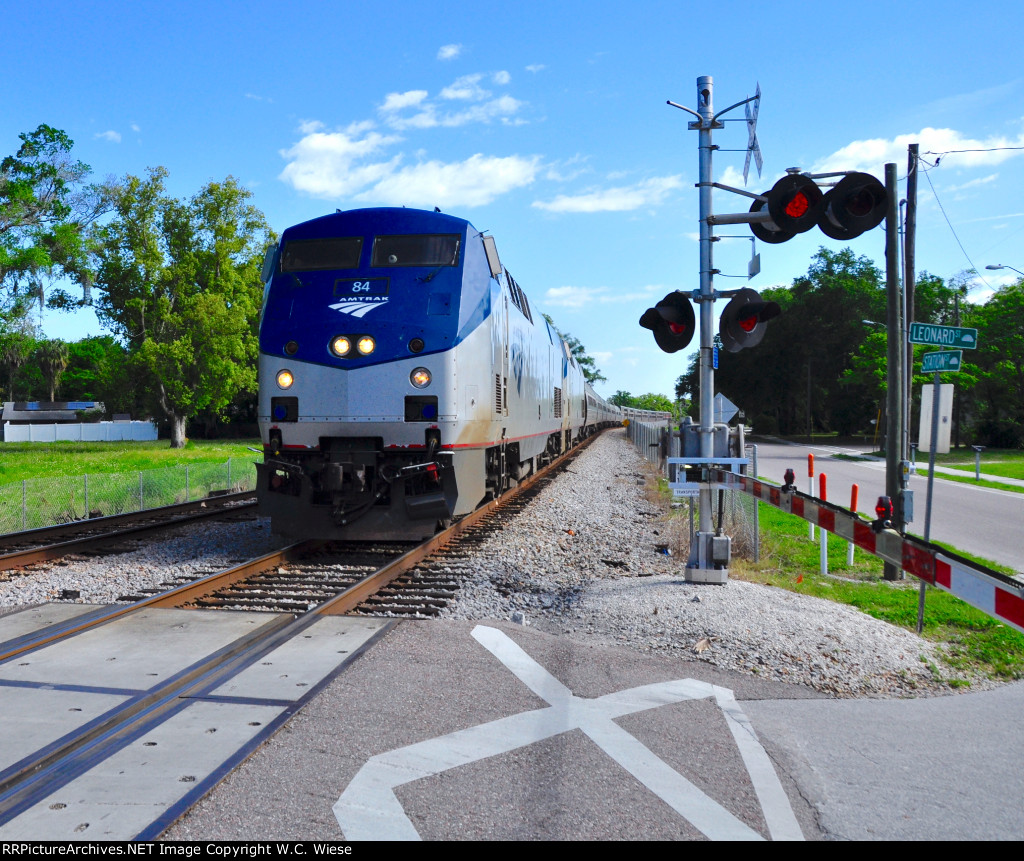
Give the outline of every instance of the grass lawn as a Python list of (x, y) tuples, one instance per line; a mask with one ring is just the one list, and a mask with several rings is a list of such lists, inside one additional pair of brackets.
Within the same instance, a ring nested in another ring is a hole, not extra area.
[[(993, 450), (992, 452), (985, 451), (981, 452), (981, 471), (988, 474), (1017, 479), (1024, 479), (1024, 451)], [(975, 463), (973, 457), (964, 461), (962, 453), (957, 453), (957, 459), (942, 464), (949, 467), (967, 472), (973, 477), (975, 470)]]
[[(852, 567), (846, 565), (847, 543), (834, 535), (828, 535), (828, 576), (820, 573), (818, 542), (809, 542), (807, 522), (760, 502), (761, 561), (756, 564), (747, 560), (733, 559), (730, 577), (765, 584), (854, 606), (874, 617), (911, 630), (916, 630), (920, 581), (910, 577), (901, 581), (882, 580), (882, 560), (857, 549)], [(1024, 679), (1024, 635), (949, 594), (929, 586), (926, 593), (923, 636), (942, 645), (947, 659), (953, 667), (973, 670), (1001, 680)]]
[(190, 440), (183, 449), (170, 449), (168, 439), (149, 442), (108, 442), (0, 443), (0, 485), (41, 477), (65, 477), (89, 474), (130, 472), (195, 463), (222, 463), (231, 458), (262, 460), (262, 454), (250, 451), (247, 447), (260, 448), (260, 440)]

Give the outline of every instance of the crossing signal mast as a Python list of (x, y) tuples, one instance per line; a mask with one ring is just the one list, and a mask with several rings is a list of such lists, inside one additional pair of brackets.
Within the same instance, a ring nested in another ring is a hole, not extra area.
[[(764, 299), (752, 288), (715, 292), (713, 256), (714, 226), (748, 223), (755, 238), (770, 244), (782, 243), (817, 226), (830, 238), (847, 241), (878, 225), (891, 209), (891, 196), (881, 182), (868, 174), (853, 172), (806, 174), (793, 167), (769, 190), (759, 195), (712, 181), (712, 131), (725, 128), (721, 116), (739, 107), (744, 107), (749, 138), (744, 173), (745, 182), (752, 155), (760, 176), (762, 160), (755, 132), (761, 92), (758, 84), (755, 95), (716, 113), (713, 108), (713, 80), (709, 75), (697, 78), (698, 111), (669, 101), (670, 105), (694, 115), (687, 128), (698, 131), (700, 238), (700, 289), (669, 294), (640, 317), (640, 325), (652, 331), (659, 348), (672, 354), (686, 347), (699, 327), (700, 336), (699, 375), (700, 397), (699, 458), (687, 458), (686, 463), (703, 467), (722, 466), (724, 453), (714, 451), (714, 356), (713, 335), (714, 302), (719, 298), (731, 299), (721, 315), (719, 331), (724, 348), (732, 353), (761, 343), (769, 321), (781, 313), (780, 305)], [(685, 578), (694, 582), (725, 583), (731, 551), (729, 539), (713, 531), (711, 506), (712, 484), (705, 481), (700, 489), (699, 530), (692, 545)], [(753, 199), (748, 212), (714, 215), (712, 207), (712, 191), (716, 188)], [(834, 180), (824, 192), (817, 180)], [(690, 300), (699, 307), (699, 322), (690, 305)]]

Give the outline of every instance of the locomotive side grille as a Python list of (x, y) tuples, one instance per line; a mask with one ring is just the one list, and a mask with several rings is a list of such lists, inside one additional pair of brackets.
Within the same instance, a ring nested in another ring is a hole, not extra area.
[(495, 410), (496, 414), (501, 414), (503, 411), (502, 384), (500, 375), (495, 375)]
[(562, 418), (562, 390), (556, 386), (554, 389), (554, 418)]

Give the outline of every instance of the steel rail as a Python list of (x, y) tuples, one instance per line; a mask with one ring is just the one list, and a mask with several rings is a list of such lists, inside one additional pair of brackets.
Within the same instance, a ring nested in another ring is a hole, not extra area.
[(167, 591), (124, 606), (110, 606), (48, 627), (0, 645), (0, 663), (18, 655), (34, 650), (144, 608), (158, 608), (179, 607), (195, 597), (209, 592), (211, 584), (230, 585), (279, 564), (306, 554), (324, 542), (300, 542), (246, 562), (238, 566), (208, 575), (191, 583), (187, 583)]
[(350, 612), (369, 597), (379, 591), (435, 552), (476, 525), (482, 520), (516, 498), (539, 481), (547, 477), (571, 461), (589, 445), (599, 434), (594, 434), (533, 475), (519, 482), (516, 487), (464, 517), (447, 529), (412, 549), (405, 554), (309, 612), (324, 615), (343, 615)]
[(241, 491), (232, 493), (220, 493), (192, 501), (93, 518), (87, 518), (54, 525), (0, 534), (0, 548), (20, 539), (31, 540), (38, 538), (45, 540), (51, 537), (67, 533), (71, 533), (95, 526), (101, 527), (134, 520), (161, 513), (182, 512), (205, 508), (211, 505), (221, 506), (251, 498), (255, 495), (255, 491)]
[[(51, 793), (55, 782), (61, 786), (90, 769), (97, 761), (168, 718), (195, 697), (205, 694), (313, 623), (319, 615), (343, 615), (441, 547), (461, 535), (575, 458), (596, 436), (595, 434), (509, 491), (310, 612), (297, 617), (289, 613), (273, 614), (257, 629), (200, 660), (173, 677), (109, 712), (104, 720), (64, 739), (59, 745), (42, 749), (13, 765), (0, 779), (0, 823), (11, 819)], [(304, 541), (124, 607), (107, 608), (12, 641), (0, 655), (0, 661), (148, 607), (180, 607), (209, 592), (214, 583), (218, 589), (290, 560), (305, 556), (330, 542)]]
[[(304, 557), (330, 543), (322, 539), (296, 543), (233, 567), (176, 587), (125, 606), (113, 606), (90, 612), (0, 644), (0, 663), (144, 608), (178, 608), (212, 592), (244, 580), (284, 563)], [(444, 531), (422, 543), (341, 593), (310, 611), (309, 615), (341, 615), (349, 612), (371, 595), (385, 587), (425, 558), (474, 526), (482, 519), (570, 461), (597, 437), (596, 433), (535, 474), (519, 482), (515, 488), (463, 518)]]
[[(254, 500), (229, 507), (221, 505), (170, 519), (122, 529), (98, 535), (94, 534), (61, 542), (0, 554), (0, 571), (9, 570), (58, 559), (75, 552), (126, 538), (185, 525), (200, 520), (247, 510), (258, 505)], [(85, 521), (92, 525), (115, 525), (107, 518)], [(147, 513), (162, 512), (169, 513), (175, 506), (158, 509), (148, 509)], [(37, 532), (15, 534), (30, 537)], [(240, 494), (242, 499), (252, 494)], [(190, 507), (195, 508), (195, 503), (188, 503)]]

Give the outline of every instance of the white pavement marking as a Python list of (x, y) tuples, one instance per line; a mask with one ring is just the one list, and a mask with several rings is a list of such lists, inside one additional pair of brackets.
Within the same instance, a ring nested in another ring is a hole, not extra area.
[(579, 728), (628, 772), (712, 840), (760, 840), (761, 836), (700, 790), (614, 722), (614, 718), (686, 700), (712, 698), (722, 708), (752, 782), (773, 839), (803, 839), (803, 835), (769, 759), (730, 690), (690, 679), (647, 685), (590, 699), (576, 697), (500, 630), (477, 625), (471, 634), (536, 694), (551, 704), (551, 708), (539, 709), (476, 726), (371, 757), (345, 789), (332, 809), (347, 840), (417, 840), (421, 838), (395, 795), (394, 788), (456, 767), (500, 754)]

